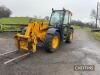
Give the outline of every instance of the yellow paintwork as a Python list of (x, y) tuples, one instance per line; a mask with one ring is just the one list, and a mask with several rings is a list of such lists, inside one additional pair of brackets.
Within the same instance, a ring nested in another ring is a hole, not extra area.
[(68, 31), (66, 26), (64, 29), (64, 33), (66, 33)]
[[(20, 42), (20, 48), (23, 49), (28, 50), (28, 42), (32, 42), (32, 50), (31, 48), (32, 52), (36, 52), (36, 48), (38, 43), (41, 42), (43, 42), (45, 38), (48, 28), (48, 22), (33, 22), (29, 23), (25, 33), (26, 34), (22, 35), (19, 33), (18, 33), (15, 35), (23, 40)], [(15, 42), (17, 43), (18, 41)], [(28, 40), (25, 40), (26, 39)], [(16, 44), (16, 45), (17, 45), (17, 44)]]
[(73, 33), (71, 31), (70, 36), (70, 42), (72, 42), (73, 38)]
[(52, 40), (52, 48), (56, 49), (57, 48), (59, 44), (59, 40), (58, 36), (54, 36)]

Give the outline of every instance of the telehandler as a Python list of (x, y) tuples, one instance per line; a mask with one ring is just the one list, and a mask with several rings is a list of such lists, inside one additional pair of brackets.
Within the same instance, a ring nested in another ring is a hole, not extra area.
[(29, 52), (33, 52), (33, 53), (37, 51), (37, 48), (39, 44), (43, 44), (43, 47), (46, 51), (51, 52), (51, 53), (56, 51), (61, 46), (63, 42), (67, 42), (71, 43), (73, 38), (73, 33), (74, 31), (72, 26), (71, 28), (71, 23), (70, 25), (72, 13), (68, 10), (62, 9), (64, 10), (56, 10), (52, 9), (52, 12), (49, 22), (45, 21), (41, 22), (43, 21), (31, 21), (28, 25), (28, 26), (23, 28), (21, 32), (22, 33), (17, 33), (15, 36), (16, 45), (19, 51), (20, 50), (24, 50)]

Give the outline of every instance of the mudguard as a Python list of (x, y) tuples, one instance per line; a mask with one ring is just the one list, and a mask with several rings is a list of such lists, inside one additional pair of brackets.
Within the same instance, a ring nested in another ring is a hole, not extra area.
[(53, 34), (51, 35), (55, 34), (56, 31), (57, 33), (58, 29), (54, 28), (49, 28), (47, 32), (47, 34)]

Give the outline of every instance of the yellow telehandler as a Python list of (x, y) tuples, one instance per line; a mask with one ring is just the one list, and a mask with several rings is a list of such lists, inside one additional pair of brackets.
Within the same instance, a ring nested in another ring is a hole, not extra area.
[(29, 26), (24, 27), (21, 32), (22, 33), (17, 33), (15, 36), (16, 45), (19, 51), (20, 50), (24, 50), (29, 52), (33, 52), (33, 53), (37, 51), (37, 48), (40, 43), (44, 44), (43, 45), (43, 47), (46, 51), (50, 52), (54, 52), (61, 46), (63, 42), (67, 42), (71, 43), (73, 38), (73, 31), (74, 31), (70, 24), (71, 20), (72, 13), (68, 10), (62, 9), (64, 10), (56, 10), (52, 9), (52, 12), (49, 22), (47, 21), (32, 21), (27, 25)]

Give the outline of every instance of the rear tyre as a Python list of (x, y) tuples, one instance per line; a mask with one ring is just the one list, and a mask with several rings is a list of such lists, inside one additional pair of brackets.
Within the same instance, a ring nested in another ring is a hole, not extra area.
[(47, 34), (46, 37), (45, 41), (44, 44), (45, 42), (44, 47), (47, 52), (53, 53), (54, 52), (59, 48), (60, 44), (60, 37), (59, 33), (56, 32), (56, 33), (52, 35), (53, 34)]
[(67, 39), (66, 38), (66, 43), (72, 43), (73, 39), (73, 32), (70, 32)]

